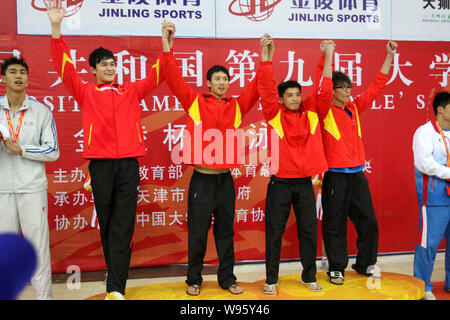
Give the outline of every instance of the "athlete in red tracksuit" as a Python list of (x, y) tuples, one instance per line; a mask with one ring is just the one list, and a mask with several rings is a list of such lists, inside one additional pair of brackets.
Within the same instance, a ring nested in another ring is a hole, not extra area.
[(89, 169), (95, 206), (97, 212), (104, 255), (108, 273), (107, 284), (107, 299), (124, 299), (126, 283), (131, 255), (139, 181), (139, 165), (136, 157), (146, 156), (142, 127), (140, 101), (163, 81), (158, 57), (147, 78), (133, 83), (129, 82), (122, 85), (115, 83), (116, 67), (115, 58), (110, 51), (102, 48), (96, 49), (90, 56), (91, 69), (97, 79), (97, 83), (89, 83), (82, 81), (75, 68), (68, 48), (60, 33), (61, 22), (65, 14), (60, 2), (50, 4), (48, 8), (49, 19), (52, 25), (51, 51), (54, 65), (63, 82), (82, 110), (82, 119), (84, 144), (83, 157), (90, 160)]
[(389, 42), (387, 46), (387, 54), (379, 74), (364, 93), (350, 101), (351, 80), (343, 72), (333, 71), (333, 100), (331, 104), (319, 113), (323, 136), (323, 142), (329, 169), (324, 175), (322, 191), (323, 221), (323, 238), (329, 262), (329, 274), (331, 283), (343, 285), (344, 271), (348, 264), (347, 243), (346, 235), (348, 217), (355, 225), (358, 237), (357, 242), (358, 251), (356, 262), (352, 267), (358, 272), (369, 276), (374, 275), (377, 256), (378, 242), (378, 227), (367, 180), (363, 172), (365, 165), (365, 158), (360, 121), (360, 114), (365, 111), (382, 90), (386, 84), (391, 63), (396, 51), (397, 43)]
[[(282, 238), (292, 205), (297, 221), (297, 229), (301, 261), (303, 268), (301, 279), (311, 291), (321, 291), (322, 287), (316, 280), (317, 224), (315, 197), (311, 177), (324, 172), (328, 169), (322, 143), (322, 138), (316, 104), (322, 104), (322, 110), (331, 104), (332, 94), (331, 67), (334, 50), (334, 42), (325, 40), (321, 45), (323, 55), (319, 63), (319, 71), (325, 70), (320, 86), (316, 83), (313, 95), (302, 102), (300, 84), (294, 81), (281, 82), (278, 86), (278, 90), (273, 76), (272, 59), (274, 48), (272, 40), (268, 34), (260, 38), (263, 46), (262, 64), (257, 74), (257, 84), (265, 119), (271, 126), (271, 135), (275, 133), (278, 138), (274, 141), (270, 138), (270, 166), (271, 178), (267, 188), (265, 225), (266, 229), (266, 282), (262, 291), (267, 294), (275, 294), (278, 278)], [(315, 95), (318, 89), (323, 93), (319, 96)]]
[[(201, 94), (193, 90), (182, 77), (178, 64), (168, 46), (163, 43), (164, 49), (162, 60), (162, 70), (169, 88), (177, 98), (187, 113), (187, 125), (184, 135), (184, 144), (180, 160), (184, 163), (195, 166), (188, 192), (188, 257), (187, 280), (188, 288), (187, 293), (191, 295), (199, 295), (202, 282), (201, 274), (207, 245), (207, 234), (211, 224), (211, 217), (214, 216), (213, 229), (219, 262), (218, 273), (218, 282), (220, 287), (227, 290), (236, 295), (243, 291), (236, 283), (236, 278), (233, 272), (235, 259), (233, 238), (234, 234), (233, 228), (235, 211), (235, 193), (234, 182), (229, 169), (241, 166), (241, 159), (237, 154), (241, 149), (241, 141), (233, 135), (241, 133), (239, 129), (242, 119), (256, 103), (259, 97), (257, 91), (255, 79), (248, 84), (243, 92), (239, 97), (233, 98), (226, 97), (229, 81), (228, 70), (222, 66), (215, 66), (207, 71), (207, 81), (211, 93)], [(172, 38), (175, 30), (173, 24), (167, 23)]]

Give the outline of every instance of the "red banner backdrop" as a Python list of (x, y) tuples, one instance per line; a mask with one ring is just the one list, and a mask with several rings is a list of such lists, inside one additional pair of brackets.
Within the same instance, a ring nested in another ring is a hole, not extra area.
[[(410, 252), (414, 250), (418, 231), (419, 208), (416, 199), (413, 175), (412, 136), (417, 127), (434, 117), (431, 102), (436, 91), (449, 90), (448, 77), (450, 48), (448, 42), (400, 42), (398, 53), (392, 66), (390, 83), (361, 119), (367, 159), (365, 172), (369, 180), (380, 231), (379, 253)], [(51, 256), (53, 273), (66, 272), (68, 266), (77, 265), (83, 270), (97, 270), (105, 268), (98, 229), (94, 222), (92, 194), (83, 188), (84, 179), (88, 171), (88, 161), (82, 158), (81, 110), (60, 81), (52, 65), (50, 55), (50, 37), (17, 35), (15, 29), (15, 12), (7, 6), (1, 15), (0, 29), (7, 34), (0, 34), (0, 60), (13, 54), (24, 56), (30, 67), (28, 93), (51, 108), (55, 117), (61, 151), (60, 159), (47, 165)], [(141, 180), (136, 221), (135, 236), (131, 266), (136, 267), (187, 263), (187, 193), (192, 167), (172, 163), (171, 151), (179, 141), (187, 115), (164, 83), (142, 101), (143, 124), (148, 155), (140, 159)], [(254, 76), (259, 63), (259, 39), (175, 39), (174, 52), (187, 81), (200, 92), (207, 92), (205, 72), (213, 64), (222, 64), (229, 68), (231, 75), (230, 95), (237, 95)], [(260, 163), (245, 166), (233, 171), (236, 189), (235, 252), (237, 261), (261, 261), (265, 260), (264, 225), (265, 197), (268, 178), (266, 168)], [(118, 75), (118, 82), (133, 81), (143, 78), (161, 49), (160, 38), (130, 37), (66, 37), (76, 68), (85, 81), (94, 81), (87, 61), (90, 51), (101, 45), (113, 51), (122, 67)], [(336, 40), (335, 66), (350, 74), (355, 85), (352, 94), (357, 95), (364, 91), (379, 70), (384, 59), (386, 41)], [(321, 40), (275, 40), (276, 51), (274, 59), (275, 78), (279, 82), (291, 77), (303, 84), (303, 98), (311, 93)], [(267, 125), (263, 120), (262, 112), (257, 104), (243, 120), (241, 127), (254, 135), (247, 144), (250, 152), (265, 149)], [(299, 259), (295, 220), (291, 214), (283, 242), (282, 259)], [(217, 263), (213, 236), (211, 231), (205, 263)], [(350, 223), (348, 234), (350, 255), (356, 253), (354, 226)], [(319, 241), (318, 256), (321, 256), (321, 230), (319, 224)], [(5, 95), (5, 87), (0, 84), (0, 94)]]

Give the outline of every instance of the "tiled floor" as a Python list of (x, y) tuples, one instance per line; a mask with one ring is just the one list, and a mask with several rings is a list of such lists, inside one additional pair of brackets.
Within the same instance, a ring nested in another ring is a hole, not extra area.
[[(100, 278), (103, 278), (103, 272), (97, 274), (95, 281), (85, 281), (83, 273), (81, 273), (81, 281), (78, 287), (71, 281), (68, 285), (65, 280), (70, 275), (54, 275), (53, 292), (53, 299), (58, 300), (81, 300), (105, 292), (105, 286)], [(127, 281), (127, 287), (141, 286), (150, 284), (176, 282), (184, 283), (185, 277), (183, 270), (186, 266), (178, 266), (178, 271), (174, 272), (173, 267), (159, 268), (157, 272), (150, 272), (155, 268), (147, 268), (152, 270), (145, 272), (141, 271), (138, 279), (135, 279), (136, 275), (131, 278)], [(413, 275), (413, 254), (379, 256), (377, 265), (382, 272), (391, 272), (410, 275)], [(239, 281), (251, 282), (261, 280), (265, 278), (265, 268), (264, 263), (251, 263), (247, 264), (239, 264), (235, 266), (235, 274)], [(432, 277), (432, 282), (440, 282), (445, 280), (444, 252), (440, 252), (437, 256)], [(298, 273), (301, 268), (300, 262), (285, 262), (280, 265), (280, 276)], [(27, 300), (34, 299), (34, 294), (31, 286), (27, 286), (19, 297), (19, 300)], [(217, 279), (214, 271), (215, 267), (205, 268), (207, 274), (203, 276), (205, 281), (212, 281)], [(171, 276), (159, 276), (155, 277), (155, 273), (161, 275), (166, 274)], [(355, 259), (350, 259), (349, 266), (353, 263)], [(319, 262), (317, 262), (318, 271), (321, 271)], [(92, 275), (88, 277), (92, 279)]]

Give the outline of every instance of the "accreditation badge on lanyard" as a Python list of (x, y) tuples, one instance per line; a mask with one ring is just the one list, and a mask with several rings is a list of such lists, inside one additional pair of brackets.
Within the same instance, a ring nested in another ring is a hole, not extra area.
[(25, 114), (27, 110), (22, 110), (16, 130), (14, 130), (14, 129), (10, 113), (11, 112), (7, 109), (5, 109), (8, 125), (10, 131), (12, 142), (17, 143), (23, 122)]
[[(449, 147), (447, 142), (446, 137), (443, 131), (437, 121), (435, 123), (435, 129), (440, 133), (446, 150), (447, 158), (447, 162), (446, 166), (449, 167), (450, 167), (450, 156)], [(450, 187), (448, 184), (446, 185), (447, 195), (449, 195), (450, 197)], [(448, 179), (447, 182), (450, 182)]]

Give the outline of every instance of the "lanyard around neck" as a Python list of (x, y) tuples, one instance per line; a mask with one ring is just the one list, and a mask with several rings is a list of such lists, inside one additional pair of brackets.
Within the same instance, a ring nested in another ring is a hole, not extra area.
[(7, 117), (8, 125), (10, 131), (12, 142), (16, 143), (18, 140), (21, 129), (23, 122), (25, 114), (27, 110), (22, 110), (19, 120), (18, 124), (15, 131), (14, 130), (13, 124), (11, 118), (10, 111), (7, 109), (5, 109), (6, 117)]
[(435, 127), (436, 127), (438, 132), (441, 134), (446, 151), (447, 155), (447, 167), (450, 167), (450, 156), (449, 147), (447, 143), (446, 137), (442, 129), (437, 121), (435, 123)]

